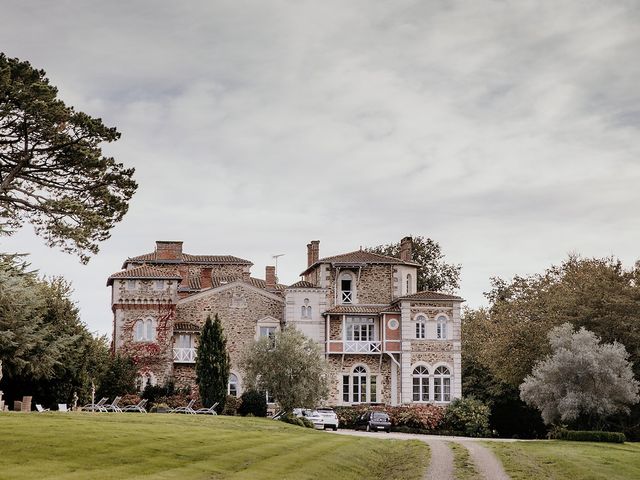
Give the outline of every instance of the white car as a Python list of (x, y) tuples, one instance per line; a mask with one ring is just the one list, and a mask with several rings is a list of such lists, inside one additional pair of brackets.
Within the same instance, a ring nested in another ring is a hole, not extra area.
[(314, 424), (314, 428), (319, 429), (324, 429), (324, 419), (317, 410), (299, 409), (294, 409), (294, 414), (300, 417), (303, 417), (309, 420)]
[(323, 417), (324, 423), (324, 428), (332, 428), (335, 432), (338, 428), (339, 424), (339, 420), (334, 410), (330, 408), (320, 408), (316, 411)]

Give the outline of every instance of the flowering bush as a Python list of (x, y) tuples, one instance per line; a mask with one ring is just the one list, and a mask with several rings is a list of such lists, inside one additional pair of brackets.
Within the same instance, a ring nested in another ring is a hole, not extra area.
[(119, 406), (135, 405), (139, 403), (141, 399), (139, 395), (137, 394), (126, 394), (125, 396), (124, 394), (119, 402)]
[(358, 417), (367, 411), (373, 409), (386, 412), (390, 417), (392, 428), (402, 427), (419, 430), (430, 431), (436, 431), (442, 428), (445, 411), (443, 407), (428, 404), (422, 405), (402, 406), (398, 407), (361, 405), (349, 407), (336, 407), (335, 410), (340, 422), (340, 425), (346, 428), (353, 428)]
[(231, 395), (227, 395), (227, 396), (224, 408), (221, 415), (228, 415), (232, 416), (237, 415), (238, 409), (241, 403), (241, 399), (235, 396)]

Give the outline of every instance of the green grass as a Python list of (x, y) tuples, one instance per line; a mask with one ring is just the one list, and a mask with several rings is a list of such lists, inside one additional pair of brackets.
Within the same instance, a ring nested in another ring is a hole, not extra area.
[(469, 452), (466, 447), (458, 443), (453, 442), (449, 442), (449, 445), (453, 452), (454, 456), (454, 462), (455, 478), (458, 480), (479, 480), (483, 478), (477, 470), (470, 457)]
[(32, 414), (0, 414), (0, 480), (58, 479), (71, 480), (98, 478), (102, 480), (119, 479), (253, 479), (311, 479), (328, 478), (332, 480), (371, 478), (420, 479), (428, 463), (428, 448), (422, 442), (410, 441), (377, 440), (332, 434), (293, 426), (267, 419), (150, 414), (64, 414), (60, 413)]
[(486, 446), (492, 449), (499, 457), (512, 480), (528, 480), (536, 479), (563, 480), (567, 479), (594, 480), (598, 479), (617, 480), (640, 479), (640, 443), (613, 444), (560, 441), (536, 441), (534, 442), (516, 442), (512, 443), (484, 442)]

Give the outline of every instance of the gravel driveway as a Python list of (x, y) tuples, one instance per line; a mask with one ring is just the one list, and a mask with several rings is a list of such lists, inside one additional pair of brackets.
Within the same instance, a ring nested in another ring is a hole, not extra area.
[(462, 437), (428, 435), (410, 434), (394, 432), (388, 434), (380, 432), (363, 432), (351, 430), (340, 430), (332, 434), (350, 435), (384, 439), (418, 440), (427, 443), (431, 451), (431, 461), (424, 480), (455, 480), (454, 471), (454, 454), (447, 444), (449, 442), (459, 443), (467, 449), (479, 473), (487, 480), (509, 480), (510, 478), (504, 470), (501, 463), (489, 449), (477, 442), (482, 441), (491, 441), (512, 442), (517, 440), (507, 439), (482, 439)]

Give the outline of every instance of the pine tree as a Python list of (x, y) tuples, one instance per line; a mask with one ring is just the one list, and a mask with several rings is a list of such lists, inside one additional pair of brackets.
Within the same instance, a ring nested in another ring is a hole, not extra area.
[(208, 407), (219, 401), (218, 411), (224, 408), (226, 397), (230, 366), (229, 356), (226, 347), (226, 339), (217, 313), (213, 322), (209, 316), (206, 321), (202, 331), (197, 351), (196, 366), (196, 378), (202, 403)]

